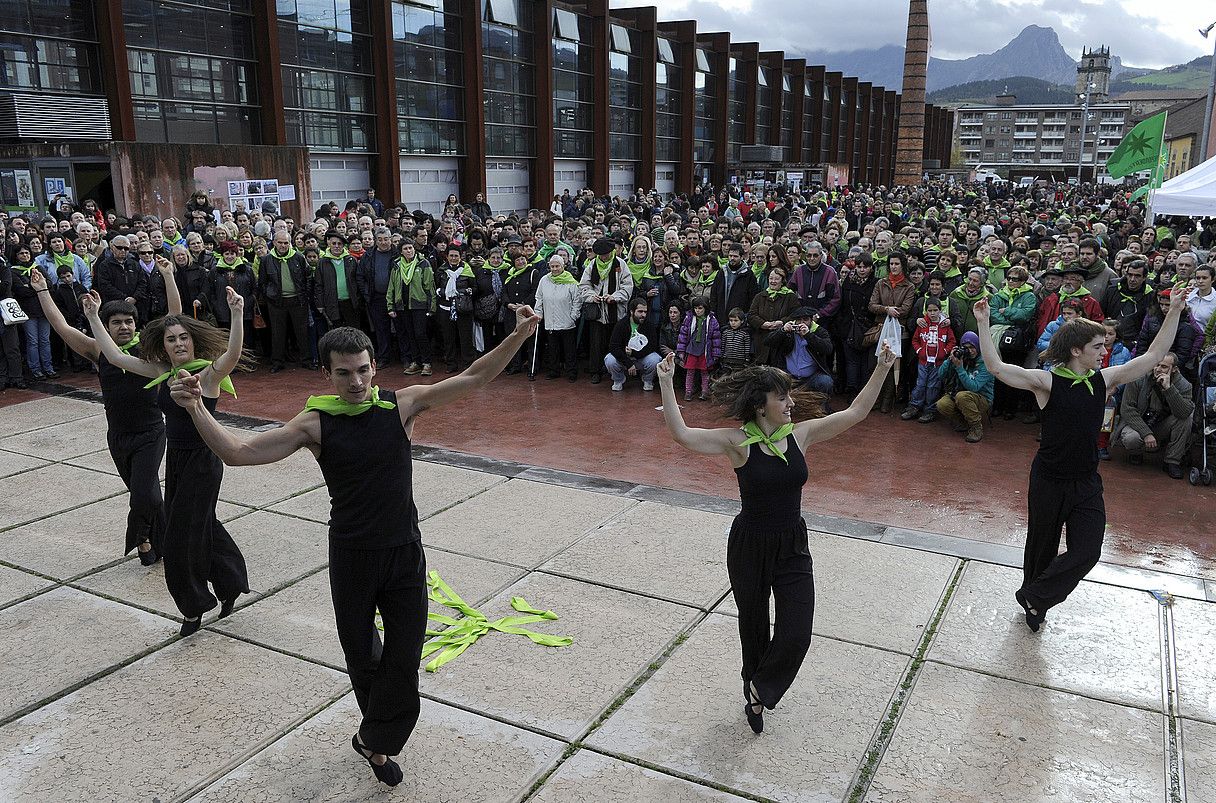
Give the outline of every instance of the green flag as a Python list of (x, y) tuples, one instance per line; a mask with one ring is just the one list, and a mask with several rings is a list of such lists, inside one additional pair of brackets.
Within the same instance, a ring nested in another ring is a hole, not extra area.
[(1142, 121), (1127, 133), (1107, 161), (1107, 171), (1114, 178), (1120, 178), (1136, 172), (1153, 169), (1157, 166), (1162, 145), (1166, 116), (1163, 112)]

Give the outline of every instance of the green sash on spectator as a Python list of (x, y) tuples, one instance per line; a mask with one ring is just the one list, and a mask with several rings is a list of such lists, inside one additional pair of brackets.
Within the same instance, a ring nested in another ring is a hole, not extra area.
[(781, 288), (775, 290), (770, 288), (766, 288), (765, 292), (771, 300), (775, 300), (779, 296), (794, 293), (791, 288), (782, 286)]
[(379, 399), (379, 386), (372, 386), (370, 395), (365, 401), (356, 403), (349, 402), (336, 395), (314, 395), (309, 397), (303, 412), (316, 410), (332, 415), (342, 415), (353, 416), (361, 414), (375, 406), (386, 409), (395, 409), (396, 405), (393, 401)]
[(767, 446), (772, 453), (788, 465), (788, 459), (784, 452), (778, 449), (776, 444), (786, 439), (794, 429), (794, 425), (790, 422), (779, 427), (771, 436), (765, 434), (755, 422), (750, 421), (743, 424), (742, 429), (748, 437), (740, 444), (740, 448), (756, 443), (762, 443)]
[[(150, 389), (176, 376), (178, 371), (184, 370), (192, 374), (211, 365), (212, 361), (201, 359), (196, 359), (175, 367), (154, 379), (144, 386), (145, 389)], [(220, 390), (229, 393), (236, 399), (237, 395), (230, 377), (225, 375), (220, 382)]]

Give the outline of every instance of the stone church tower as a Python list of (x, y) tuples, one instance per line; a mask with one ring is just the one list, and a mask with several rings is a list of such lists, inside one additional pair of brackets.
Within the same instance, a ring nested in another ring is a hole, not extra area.
[(1110, 63), (1110, 49), (1104, 45), (1095, 50), (1084, 49), (1077, 69), (1076, 90), (1077, 95), (1083, 95), (1088, 84), (1093, 83), (1094, 87), (1090, 91), (1090, 104), (1104, 101), (1109, 97), (1110, 91), (1111, 68)]

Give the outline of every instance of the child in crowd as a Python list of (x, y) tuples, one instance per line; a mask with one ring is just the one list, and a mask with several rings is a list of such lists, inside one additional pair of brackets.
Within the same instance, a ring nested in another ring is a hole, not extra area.
[(735, 308), (729, 311), (728, 320), (729, 327), (721, 332), (722, 348), (722, 355), (721, 364), (724, 372), (731, 372), (744, 367), (751, 363), (753, 351), (750, 330), (745, 326), (746, 314), (741, 308)]
[(923, 315), (911, 342), (918, 360), (918, 369), (916, 383), (911, 393), (908, 406), (901, 414), (902, 421), (917, 418), (922, 423), (931, 423), (937, 416), (936, 403), (941, 393), (940, 367), (948, 358), (955, 345), (955, 339), (949, 320), (943, 317), (941, 300), (930, 296), (925, 299)]
[[(81, 284), (77, 282), (72, 265), (61, 265), (57, 270), (57, 282), (50, 290), (53, 301), (69, 326), (82, 332), (89, 332), (79, 298), (87, 292)], [(60, 365), (67, 365), (74, 371), (85, 370), (88, 366), (87, 361), (68, 348), (64, 347)]]
[(721, 334), (716, 318), (709, 310), (709, 303), (705, 297), (698, 296), (691, 301), (691, 309), (685, 316), (680, 332), (677, 348), (677, 360), (685, 367), (685, 401), (691, 400), (699, 372), (701, 384), (700, 400), (708, 400), (710, 383), (710, 373), (718, 363), (722, 352)]
[(1036, 345), (1038, 353), (1046, 350), (1054, 333), (1065, 323), (1079, 317), (1084, 317), (1084, 309), (1082, 304), (1078, 299), (1065, 299), (1061, 304), (1061, 313), (1056, 320), (1049, 322)]
[[(1118, 330), (1119, 320), (1114, 318), (1106, 318), (1102, 321), (1105, 331), (1104, 345), (1107, 351), (1103, 359), (1102, 368), (1126, 364), (1132, 357), (1131, 352), (1119, 340)], [(1109, 445), (1113, 424), (1114, 414), (1121, 400), (1123, 387), (1121, 384), (1108, 400), (1106, 414), (1098, 438), (1098, 452), (1100, 460), (1110, 460)]]

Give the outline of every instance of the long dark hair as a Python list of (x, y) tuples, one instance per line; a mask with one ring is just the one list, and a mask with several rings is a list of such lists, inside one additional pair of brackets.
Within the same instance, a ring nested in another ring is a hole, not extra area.
[[(228, 332), (202, 321), (182, 315), (168, 315), (150, 322), (141, 332), (140, 347), (141, 356), (148, 361), (172, 365), (172, 361), (165, 350), (164, 345), (165, 332), (169, 326), (182, 326), (190, 336), (194, 345), (194, 355), (196, 359), (216, 360), (227, 351), (228, 343)], [(253, 355), (247, 350), (243, 350), (237, 366), (237, 370), (251, 370), (255, 361)]]
[(729, 416), (741, 422), (754, 420), (758, 411), (766, 404), (768, 392), (791, 396), (795, 404), (793, 416), (796, 420), (806, 420), (820, 418), (826, 414), (824, 407), (827, 397), (820, 393), (795, 388), (792, 376), (781, 369), (765, 365), (753, 365), (729, 373), (714, 381), (711, 388), (711, 401), (714, 406), (725, 408)]

